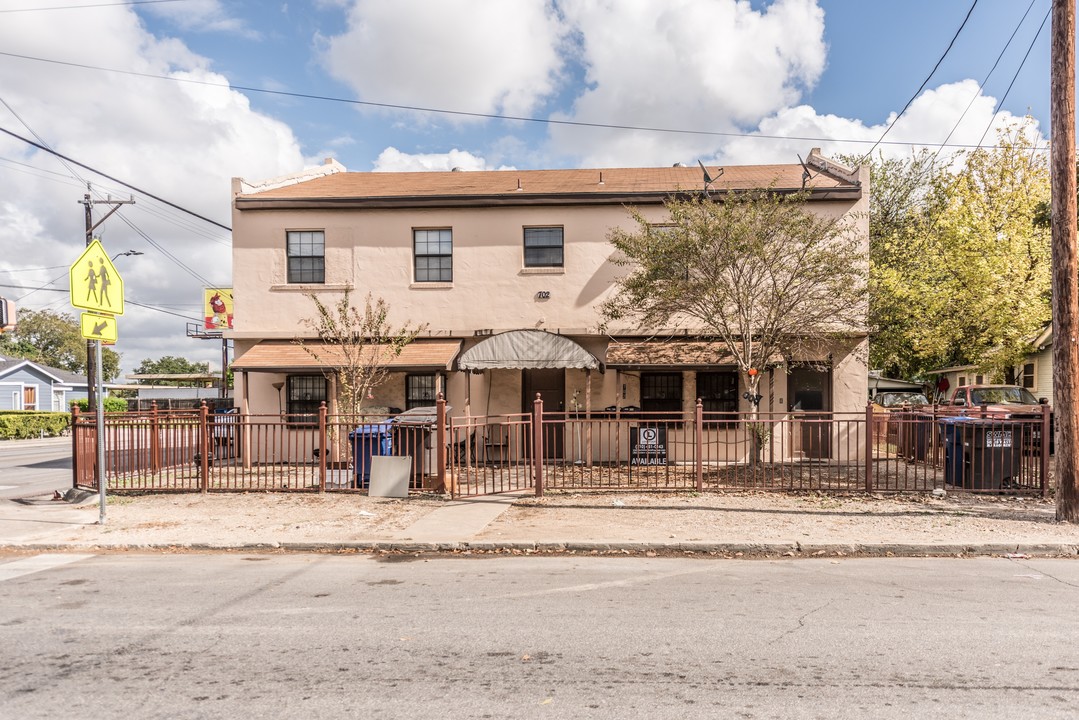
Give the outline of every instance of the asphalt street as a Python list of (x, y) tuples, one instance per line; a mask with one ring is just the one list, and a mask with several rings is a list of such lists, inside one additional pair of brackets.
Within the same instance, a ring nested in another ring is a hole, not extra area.
[(839, 559), (724, 562), (661, 558), (535, 557), (458, 558), (407, 556), (231, 554), (0, 555), (0, 625), (3, 629), (4, 661), (0, 667), (0, 718), (190, 718), (213, 717), (550, 718), (1073, 718), (1079, 701), (1074, 611), (1079, 595), (1079, 562), (1047, 559)]
[(48, 438), (40, 441), (9, 443), (0, 443), (0, 500), (6, 500), (46, 495), (50, 495), (56, 490), (65, 490), (71, 487), (72, 438)]

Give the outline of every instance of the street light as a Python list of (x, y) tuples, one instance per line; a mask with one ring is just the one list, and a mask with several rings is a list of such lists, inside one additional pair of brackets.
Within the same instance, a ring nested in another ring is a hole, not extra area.
[(117, 257), (124, 256), (132, 256), (143, 255), (143, 252), (132, 249), (122, 252), (116, 254), (111, 257), (111, 260), (115, 260)]

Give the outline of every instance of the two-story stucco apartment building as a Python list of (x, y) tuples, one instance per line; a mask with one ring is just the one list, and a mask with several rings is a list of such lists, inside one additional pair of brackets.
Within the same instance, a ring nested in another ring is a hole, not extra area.
[[(599, 307), (621, 270), (611, 262), (610, 228), (634, 226), (626, 207), (636, 206), (657, 223), (666, 221), (663, 202), (671, 194), (704, 192), (700, 167), (382, 173), (349, 171), (329, 160), (322, 167), (259, 184), (233, 180), (235, 340), (238, 405), (252, 413), (307, 413), (325, 399), (333, 411), (334, 381), (292, 340), (315, 335), (302, 321), (316, 314), (307, 293), (318, 293), (327, 304), (351, 287), (357, 303), (369, 292), (388, 301), (393, 325), (427, 323), (427, 330), (392, 362), (392, 379), (376, 390), (368, 405), (406, 409), (431, 404), (443, 389), (453, 414), (489, 415), (529, 412), (537, 392), (543, 396), (546, 410), (601, 411), (609, 407), (691, 411), (700, 396), (709, 411), (749, 410), (743, 381), (720, 343), (708, 342), (699, 327), (672, 328), (659, 334), (627, 324), (600, 329)], [(823, 357), (789, 359), (795, 362), (772, 370), (762, 386), (761, 411), (816, 410), (865, 411), (867, 379), (865, 333), (855, 331)], [(845, 169), (813, 151), (805, 164), (727, 167), (709, 192), (771, 187), (778, 191), (801, 189), (808, 175), (812, 211), (853, 221), (868, 253), (868, 172)]]

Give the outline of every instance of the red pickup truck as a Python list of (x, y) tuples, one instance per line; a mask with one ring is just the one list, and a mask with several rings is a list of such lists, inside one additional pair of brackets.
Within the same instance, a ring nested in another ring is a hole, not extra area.
[[(1012, 385), (966, 385), (955, 388), (950, 400), (938, 406), (938, 414), (959, 414), (979, 417), (984, 416), (991, 419), (1011, 419), (1023, 421), (1024, 426), (1030, 427), (1030, 442), (1035, 445), (1040, 445), (1041, 425), (1035, 421), (1041, 419), (1046, 399), (1038, 399), (1025, 388)], [(1054, 451), (1053, 432), (1053, 419), (1050, 413), (1050, 453)]]

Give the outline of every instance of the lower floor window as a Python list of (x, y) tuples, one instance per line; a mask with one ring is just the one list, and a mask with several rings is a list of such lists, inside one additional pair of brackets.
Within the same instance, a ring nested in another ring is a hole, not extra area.
[(436, 375), (406, 375), (406, 411), (417, 407), (430, 406), (436, 404)]
[(294, 375), (287, 378), (287, 405), (286, 410), (291, 424), (318, 424), (318, 414), (321, 403), (327, 400), (327, 379), (320, 375)]
[[(732, 425), (737, 420), (738, 404), (738, 377), (736, 372), (702, 372), (697, 374), (697, 393), (702, 401), (705, 422)], [(730, 414), (725, 416), (720, 414)]]
[(678, 412), (682, 410), (682, 376), (681, 372), (671, 373), (646, 373), (641, 373), (641, 410), (645, 412)]

